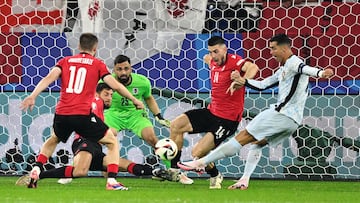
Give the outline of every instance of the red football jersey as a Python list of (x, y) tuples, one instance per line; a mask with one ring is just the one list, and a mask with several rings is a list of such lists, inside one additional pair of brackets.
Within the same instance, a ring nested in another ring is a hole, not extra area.
[(96, 96), (93, 100), (92, 105), (92, 109), (91, 107), (92, 112), (96, 115), (103, 121), (104, 121), (104, 104), (103, 100), (97, 97)]
[(208, 107), (211, 113), (219, 117), (230, 120), (235, 121), (241, 121), (244, 105), (244, 100), (245, 86), (235, 91), (233, 95), (230, 95), (230, 93), (226, 93), (232, 82), (231, 77), (231, 73), (237, 69), (241, 74), (241, 68), (246, 61), (241, 56), (233, 54), (227, 54), (227, 56), (225, 64), (219, 67), (212, 59), (209, 64), (211, 79), (211, 101)]
[[(94, 97), (91, 105), (91, 111), (96, 115), (102, 120), (104, 121), (104, 104), (103, 100), (97, 97)], [(79, 134), (75, 133), (75, 135), (74, 139), (77, 139), (81, 137)]]
[(80, 53), (80, 54), (63, 58), (55, 65), (61, 68), (62, 72), (61, 77), (61, 88), (60, 99), (56, 107), (56, 114), (61, 115), (89, 115), (91, 108), (92, 101), (93, 101), (98, 81), (103, 77), (108, 74), (110, 74), (105, 64), (100, 60), (89, 54), (84, 53)]

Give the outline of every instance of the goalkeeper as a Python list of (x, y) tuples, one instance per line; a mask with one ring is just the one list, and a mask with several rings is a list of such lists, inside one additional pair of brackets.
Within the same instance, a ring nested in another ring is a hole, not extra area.
[[(149, 119), (148, 114), (144, 109), (140, 110), (136, 109), (131, 101), (117, 93), (114, 92), (112, 97), (113, 101), (109, 109), (105, 111), (105, 122), (115, 134), (123, 130), (130, 130), (140, 138), (147, 142), (153, 149), (159, 138), (155, 134), (152, 123)], [(169, 128), (170, 122), (162, 117), (160, 110), (154, 98), (151, 93), (151, 85), (149, 79), (142, 75), (134, 73), (132, 73), (132, 68), (129, 57), (123, 55), (119, 55), (114, 59), (113, 77), (118, 81), (123, 84), (134, 97), (140, 100), (144, 100), (149, 109), (153, 114), (158, 123)]]

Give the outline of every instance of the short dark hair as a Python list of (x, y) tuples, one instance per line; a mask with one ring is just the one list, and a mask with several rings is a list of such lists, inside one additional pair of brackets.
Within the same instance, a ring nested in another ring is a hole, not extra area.
[(130, 58), (124, 55), (119, 55), (115, 58), (114, 62), (114, 66), (115, 65), (119, 63), (122, 63), (127, 61), (130, 65), (131, 64), (130, 59)]
[(109, 90), (113, 89), (108, 85), (106, 83), (100, 82), (99, 84), (98, 82), (96, 89), (96, 93), (100, 94), (104, 89)]
[(98, 42), (98, 39), (94, 34), (90, 33), (85, 33), (81, 34), (79, 41), (80, 45), (80, 48), (83, 50), (87, 51), (91, 51)]
[(225, 45), (225, 41), (222, 37), (218, 36), (215, 36), (211, 37), (208, 41), (208, 46), (223, 45)]
[(270, 42), (277, 42), (278, 45), (283, 45), (285, 44), (290, 46), (291, 45), (291, 41), (289, 37), (286, 34), (282, 33), (281, 34), (277, 34), (273, 36), (270, 40)]

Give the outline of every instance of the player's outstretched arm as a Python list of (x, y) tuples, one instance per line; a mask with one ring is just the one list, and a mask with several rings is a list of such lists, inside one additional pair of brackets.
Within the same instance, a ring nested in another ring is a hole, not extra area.
[(298, 73), (304, 74), (315, 77), (324, 78), (329, 78), (334, 75), (334, 73), (332, 69), (328, 68), (324, 69), (320, 69), (316, 67), (312, 67), (304, 64), (303, 63), (298, 66), (298, 65), (291, 67), (295, 70), (294, 71), (300, 72)]
[(149, 97), (145, 98), (144, 99), (145, 102), (151, 112), (155, 115), (161, 112), (160, 111), (160, 110), (157, 103), (155, 99), (151, 94)]
[(320, 76), (322, 78), (329, 78), (333, 76), (334, 74), (333, 70), (329, 68), (324, 70), (323, 71)]
[(116, 91), (121, 95), (127, 98), (132, 101), (136, 108), (139, 109), (144, 109), (144, 104), (139, 100), (134, 97), (126, 88), (126, 87), (117, 81), (116, 80), (114, 77), (109, 74), (110, 75), (107, 75), (103, 78), (104, 82), (108, 84), (110, 87)]
[(144, 99), (151, 112), (152, 112), (156, 121), (163, 126), (168, 127), (170, 127), (170, 121), (163, 118), (162, 114), (161, 116), (160, 110), (156, 101), (155, 99), (152, 95), (147, 98)]
[(48, 74), (48, 75), (43, 78), (36, 86), (32, 93), (27, 97), (23, 100), (20, 106), (21, 110), (27, 111), (25, 110), (29, 109), (32, 111), (32, 110), (35, 104), (35, 100), (37, 96), (51, 84), (59, 78), (61, 74), (61, 69), (58, 67), (54, 67)]

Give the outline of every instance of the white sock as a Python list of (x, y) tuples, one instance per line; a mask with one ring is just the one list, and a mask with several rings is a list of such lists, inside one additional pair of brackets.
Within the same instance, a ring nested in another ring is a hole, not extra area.
[(206, 165), (217, 160), (227, 157), (237, 154), (242, 146), (235, 138), (231, 138), (230, 140), (225, 143), (222, 144), (215, 149), (213, 150), (207, 155), (199, 160), (200, 161)]
[(242, 175), (241, 179), (250, 179), (251, 175), (254, 171), (261, 157), (262, 153), (262, 147), (258, 146), (260, 145), (253, 144), (250, 146), (250, 150), (247, 157), (245, 167), (243, 177)]
[(41, 167), (35, 166), (34, 166), (32, 170), (32, 171), (36, 171), (37, 173), (37, 175), (39, 175), (41, 171), (40, 168)]
[(107, 178), (107, 183), (114, 184), (118, 183), (117, 182), (115, 178)]

